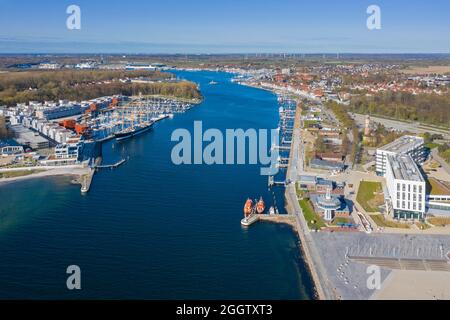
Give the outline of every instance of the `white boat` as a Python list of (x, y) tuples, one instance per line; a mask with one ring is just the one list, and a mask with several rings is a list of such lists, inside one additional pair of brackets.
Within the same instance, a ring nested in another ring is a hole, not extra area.
[(219, 83), (217, 82), (213, 80), (208, 83), (211, 85), (215, 85)]

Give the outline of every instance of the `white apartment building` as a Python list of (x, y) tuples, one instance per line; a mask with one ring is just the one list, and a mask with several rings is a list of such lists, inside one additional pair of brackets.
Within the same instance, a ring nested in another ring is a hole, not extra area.
[(426, 209), (426, 183), (416, 163), (410, 155), (388, 155), (386, 161), (386, 170), (385, 174), (386, 182), (389, 194), (389, 199), (386, 199), (388, 210), (392, 217), (398, 219), (423, 219)]
[(424, 139), (420, 137), (414, 136), (410, 136), (406, 135), (401, 137), (390, 143), (382, 147), (377, 149), (376, 154), (376, 171), (378, 175), (385, 176), (386, 172), (387, 164), (387, 156), (390, 155), (392, 156), (397, 155), (410, 155), (416, 163), (421, 164), (426, 160), (426, 154), (424, 146)]

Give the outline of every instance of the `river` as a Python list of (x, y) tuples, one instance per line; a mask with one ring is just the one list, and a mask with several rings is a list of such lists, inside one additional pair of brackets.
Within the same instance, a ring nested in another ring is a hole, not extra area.
[[(169, 140), (175, 128), (193, 129), (193, 121), (203, 120), (203, 128), (231, 129), (238, 128), (277, 128), (278, 108), (276, 96), (269, 92), (232, 83), (230, 73), (206, 72), (177, 72), (177, 76), (199, 83), (205, 101), (187, 112), (157, 123), (152, 131), (122, 142), (109, 141), (103, 145), (104, 163), (112, 163), (122, 158), (128, 158), (127, 162), (117, 169), (99, 171), (95, 176), (90, 192), (83, 196), (78, 186), (69, 184), (70, 178), (63, 177), (28, 180), (0, 186), (0, 298), (43, 299), (99, 298), (108, 299), (313, 299), (313, 285), (301, 256), (297, 237), (290, 227), (280, 224), (258, 223), (245, 230), (240, 224), (244, 202), (249, 197), (256, 198), (262, 195), (270, 205), (273, 197), (267, 186), (267, 177), (260, 176), (260, 165), (174, 165), (171, 160), (171, 151), (175, 143)], [(81, 290), (70, 291), (66, 287), (66, 267), (74, 264), (81, 268)], [(278, 207), (283, 209), (283, 191), (280, 187), (275, 193)], [(217, 81), (218, 85), (208, 85), (211, 80)]]

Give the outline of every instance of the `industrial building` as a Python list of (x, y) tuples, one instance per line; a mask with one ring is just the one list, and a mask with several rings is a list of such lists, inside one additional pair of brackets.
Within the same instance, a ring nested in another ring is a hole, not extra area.
[(376, 154), (376, 171), (378, 175), (384, 176), (386, 173), (387, 162), (387, 158), (390, 154), (391, 156), (398, 155), (410, 155), (416, 163), (421, 164), (426, 160), (427, 156), (424, 145), (424, 139), (420, 137), (407, 135), (401, 137), (390, 143), (382, 147), (377, 149)]
[(140, 70), (144, 70), (153, 71), (157, 70), (155, 69), (157, 68), (151, 65), (141, 64), (130, 64), (126, 65), (125, 69), (129, 71)]

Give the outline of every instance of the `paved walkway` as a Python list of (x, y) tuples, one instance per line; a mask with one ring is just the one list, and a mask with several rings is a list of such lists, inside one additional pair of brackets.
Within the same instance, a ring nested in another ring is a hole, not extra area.
[(286, 188), (285, 193), (288, 213), (294, 215), (296, 220), (298, 232), (306, 261), (308, 263), (311, 274), (314, 281), (319, 299), (333, 300), (337, 299), (337, 293), (332, 290), (333, 286), (328, 279), (327, 274), (324, 268), (315, 243), (311, 236), (311, 233), (308, 227), (301, 208), (299, 204), (296, 192), (295, 183), (300, 172), (303, 172), (303, 157), (302, 146), (300, 136), (300, 109), (298, 108), (296, 113), (296, 117), (294, 127), (293, 139), (287, 176), (292, 182)]

